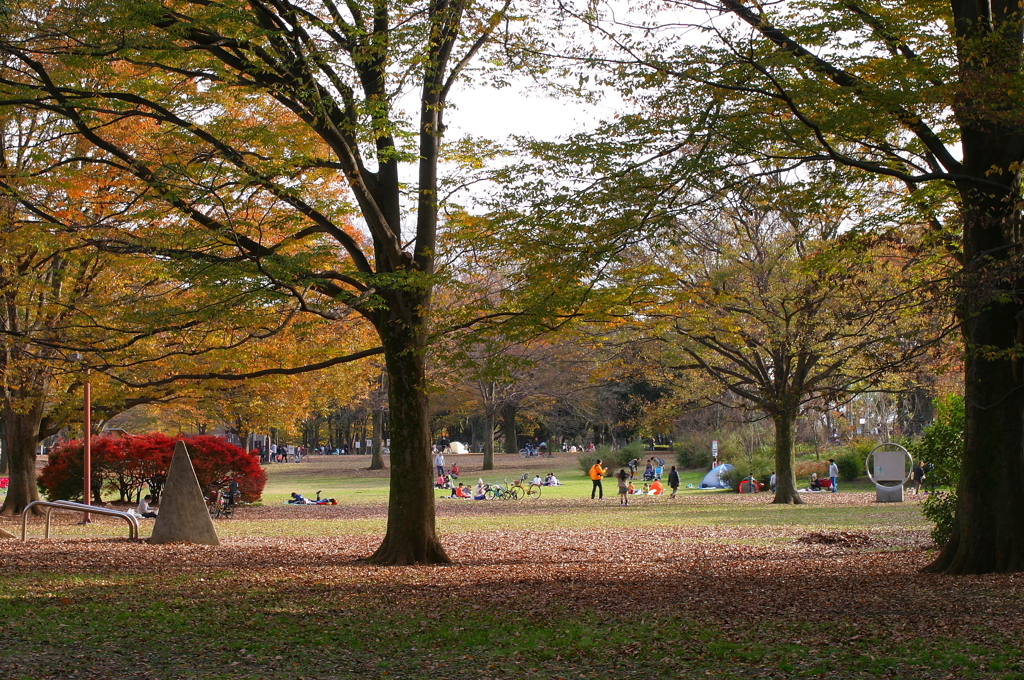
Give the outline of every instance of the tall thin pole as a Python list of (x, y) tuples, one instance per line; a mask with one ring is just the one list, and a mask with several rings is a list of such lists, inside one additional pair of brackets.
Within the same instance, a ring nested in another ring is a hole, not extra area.
[[(86, 372), (86, 379), (84, 385), (84, 503), (91, 506), (91, 394), (90, 371), (87, 367)], [(90, 513), (86, 512), (83, 521), (87, 523), (91, 521)]]

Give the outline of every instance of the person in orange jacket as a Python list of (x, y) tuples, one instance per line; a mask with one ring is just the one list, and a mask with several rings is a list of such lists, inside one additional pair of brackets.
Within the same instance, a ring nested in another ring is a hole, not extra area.
[(664, 490), (663, 486), (659, 480), (655, 479), (651, 484), (650, 487), (652, 495), (662, 495)]
[(592, 493), (591, 498), (594, 499), (596, 493), (599, 499), (603, 499), (603, 489), (601, 481), (607, 472), (607, 468), (604, 468), (601, 464), (602, 461), (599, 458), (589, 471), (589, 475), (593, 483)]

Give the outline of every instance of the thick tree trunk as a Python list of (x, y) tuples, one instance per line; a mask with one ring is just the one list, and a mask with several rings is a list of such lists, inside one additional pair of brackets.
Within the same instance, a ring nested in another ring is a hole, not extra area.
[(483, 441), (484, 443), (484, 452), (482, 470), (494, 470), (494, 437), (495, 415), (491, 408), (485, 408)]
[(502, 406), (501, 413), (502, 429), (504, 440), (504, 453), (515, 454), (519, 451), (516, 426), (516, 420), (517, 408), (515, 404), (509, 403)]
[(37, 399), (27, 412), (17, 412), (12, 409), (10, 403), (5, 404), (3, 410), (6, 438), (5, 444), (8, 451), (10, 463), (9, 487), (6, 499), (0, 511), (0, 515), (9, 516), (20, 514), (29, 503), (39, 499), (36, 468), (36, 448), (39, 442), (39, 433), (44, 405), (42, 399)]
[(412, 319), (380, 323), (378, 327), (384, 346), (384, 355), (389, 377), (389, 396), (391, 440), (391, 481), (386, 537), (368, 561), (378, 564), (395, 565), (451, 563), (436, 534), (432, 462), (430, 458), (431, 442), (423, 349)]
[(927, 570), (952, 574), (1024, 571), (1024, 384), (1024, 303), (1021, 299), (1022, 267), (1022, 235), (1019, 162), (1024, 155), (1024, 129), (1018, 116), (1007, 114), (1019, 110), (1019, 93), (1006, 85), (1019, 79), (1022, 59), (1021, 6), (1011, 0), (982, 3), (952, 0), (960, 78), (954, 108), (961, 130), (962, 176), (979, 178), (977, 182), (958, 181), (963, 225), (963, 290), (960, 310), (966, 344), (965, 377), (966, 434), (953, 536)]
[(1024, 360), (1012, 357), (1021, 351), (1024, 334), (1024, 306), (1010, 291), (1000, 290), (1007, 281), (1005, 267), (1016, 265), (992, 256), (991, 252), (1017, 258), (1016, 250), (996, 249), (997, 244), (1019, 240), (1015, 216), (991, 217), (999, 206), (964, 211), (975, 219), (965, 221), (966, 254), (981, 253), (965, 266), (965, 296), (962, 302), (963, 328), (967, 349), (965, 363), (965, 395), (966, 437), (958, 490), (958, 502), (952, 536), (927, 571), (961, 574), (1024, 571), (1024, 388)]
[[(957, 507), (953, 534), (937, 558), (926, 570), (954, 574), (1024, 571), (1024, 452), (1021, 441), (1024, 394), (1013, 379), (1008, 360), (987, 362), (976, 356), (968, 356), (965, 387), (966, 421), (966, 446), (961, 468)], [(1012, 331), (1010, 325), (1013, 321), (1011, 311), (994, 306), (969, 324), (974, 341)]]
[(8, 447), (6, 441), (6, 437), (2, 432), (3, 423), (0, 419), (0, 475), (5, 475), (9, 474), (9, 460)]
[(776, 491), (773, 503), (780, 504), (802, 504), (803, 502), (798, 493), (794, 469), (793, 433), (797, 414), (793, 412), (774, 414), (773, 419), (775, 427), (776, 443), (775, 457)]
[(386, 469), (382, 449), (383, 422), (384, 412), (382, 408), (374, 408), (372, 412), (372, 437), (370, 470), (377, 470)]

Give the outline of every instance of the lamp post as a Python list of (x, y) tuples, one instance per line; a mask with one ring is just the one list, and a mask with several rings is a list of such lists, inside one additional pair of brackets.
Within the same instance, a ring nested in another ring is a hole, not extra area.
[[(85, 370), (84, 393), (84, 414), (83, 425), (84, 429), (83, 440), (84, 447), (83, 464), (84, 489), (83, 487), (84, 504), (91, 505), (91, 395), (90, 370), (87, 366)], [(82, 524), (91, 524), (91, 514), (86, 512), (83, 517)], [(73, 361), (82, 361), (84, 356), (75, 352), (71, 357)]]

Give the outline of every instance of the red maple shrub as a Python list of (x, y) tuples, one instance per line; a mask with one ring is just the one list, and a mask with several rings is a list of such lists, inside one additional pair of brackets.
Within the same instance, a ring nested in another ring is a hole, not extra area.
[[(158, 501), (164, 485), (176, 442), (182, 440), (189, 451), (198, 480), (204, 492), (212, 488), (225, 486), (231, 479), (237, 479), (243, 503), (259, 501), (266, 482), (266, 473), (259, 465), (258, 456), (217, 437), (205, 436), (171, 438), (161, 433), (118, 437), (103, 436), (93, 438), (91, 456), (93, 502), (100, 503), (103, 490), (119, 492), (119, 501), (137, 501), (146, 486)], [(41, 490), (50, 499), (81, 500), (83, 487), (83, 444), (81, 440), (71, 440), (51, 449), (48, 463), (41, 472), (38, 482)]]

